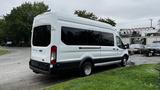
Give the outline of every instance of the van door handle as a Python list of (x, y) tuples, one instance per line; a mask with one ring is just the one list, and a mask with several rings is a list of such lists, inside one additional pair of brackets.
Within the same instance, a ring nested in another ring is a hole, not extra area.
[(39, 52), (43, 52), (43, 50), (39, 50)]
[(79, 47), (79, 49), (101, 49), (101, 47)]

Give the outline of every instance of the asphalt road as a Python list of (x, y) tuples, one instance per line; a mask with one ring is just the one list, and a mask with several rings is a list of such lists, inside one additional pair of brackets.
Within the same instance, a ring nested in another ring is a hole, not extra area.
[(0, 56), (0, 90), (36, 90), (53, 84), (56, 83), (71, 79), (71, 78), (75, 78), (74, 77), (64, 76), (65, 77), (59, 76), (53, 76), (41, 75), (33, 73), (29, 68), (29, 62), (30, 52), (30, 48), (6, 48), (11, 51), (11, 53), (6, 55)]
[[(33, 73), (29, 68), (30, 50), (30, 48), (6, 48), (11, 51), (11, 52), (12, 53), (1, 56), (0, 57), (0, 90), (34, 90), (41, 89), (47, 86), (54, 85), (52, 84), (58, 83), (80, 77), (73, 73), (68, 75), (67, 74), (59, 76), (53, 76), (55, 75), (50, 76), (38, 74)], [(160, 62), (160, 57), (145, 57), (138, 55), (134, 55), (130, 57), (129, 64), (132, 65), (137, 64), (135, 65), (143, 64), (156, 63)], [(113, 66), (107, 66), (96, 69), (95, 73), (97, 73), (105, 70), (110, 69), (118, 68), (120, 66), (116, 65), (111, 65)]]

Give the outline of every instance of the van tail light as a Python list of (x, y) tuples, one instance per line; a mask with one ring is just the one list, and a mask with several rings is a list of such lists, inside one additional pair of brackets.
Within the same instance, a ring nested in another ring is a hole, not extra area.
[(57, 52), (57, 47), (56, 46), (52, 46), (51, 49), (51, 64), (56, 64)]

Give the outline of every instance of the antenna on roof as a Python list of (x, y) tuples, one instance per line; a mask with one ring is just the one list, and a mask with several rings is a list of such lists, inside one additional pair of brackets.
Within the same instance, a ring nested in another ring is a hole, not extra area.
[(57, 6), (58, 2), (57, 4), (58, 0), (51, 0), (53, 1), (52, 4), (52, 10), (50, 11), (57, 12), (58, 11), (57, 8), (59, 7)]
[(55, 12), (56, 10), (56, 2), (55, 1), (57, 0), (49, 0), (48, 3), (50, 7), (48, 10), (48, 12)]

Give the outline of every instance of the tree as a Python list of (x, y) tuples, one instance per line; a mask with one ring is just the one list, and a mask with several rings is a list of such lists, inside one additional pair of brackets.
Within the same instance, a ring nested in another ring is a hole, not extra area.
[(7, 37), (7, 39), (14, 41), (17, 45), (18, 44), (22, 41), (26, 42), (24, 43), (28, 43), (30, 42), (31, 32), (33, 20), (36, 15), (37, 17), (37, 15), (42, 13), (48, 11), (48, 6), (47, 6), (42, 2), (32, 4), (28, 2), (25, 3), (18, 7), (12, 9), (10, 14), (8, 14), (4, 17), (6, 24), (6, 26), (5, 31), (4, 31)]
[(1, 44), (5, 36), (4, 31), (5, 24), (5, 20), (4, 19), (0, 19), (0, 42)]
[(73, 13), (80, 17), (87, 18), (93, 20), (99, 21), (104, 23), (109, 24), (113, 26), (117, 26), (116, 25), (115, 21), (109, 18), (98, 18), (95, 14), (91, 12), (87, 12), (86, 10), (77, 10)]
[(97, 20), (99, 18), (91, 12), (87, 12), (86, 10), (76, 10), (74, 14), (78, 15), (80, 17), (87, 18), (93, 20)]
[(105, 19), (101, 18), (99, 19), (98, 20), (98, 21), (103, 22), (109, 24), (113, 26), (117, 26), (116, 25), (115, 21), (108, 18), (103, 18)]

